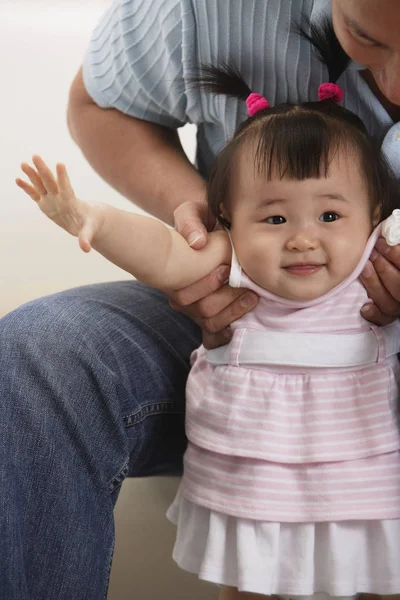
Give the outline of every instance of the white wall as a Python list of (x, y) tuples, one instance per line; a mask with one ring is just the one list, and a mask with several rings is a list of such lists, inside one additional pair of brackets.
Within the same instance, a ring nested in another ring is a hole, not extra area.
[[(54, 166), (58, 160), (67, 163), (76, 193), (83, 198), (108, 202), (125, 209), (136, 209), (105, 184), (89, 166), (69, 136), (65, 117), (69, 85), (81, 63), (91, 30), (107, 4), (108, 0), (0, 0), (1, 119), (0, 150), (0, 315), (28, 300), (69, 287), (94, 282), (129, 278), (126, 274), (93, 252), (86, 256), (79, 250), (76, 240), (48, 221), (35, 205), (14, 183), (21, 161), (29, 160), (33, 153), (39, 153)], [(129, 480), (125, 482), (116, 509), (117, 542), (108, 600), (126, 600), (130, 598), (149, 600), (156, 598), (179, 600), (186, 598), (196, 600), (216, 598), (216, 588), (197, 583), (195, 578), (179, 571), (170, 558), (174, 533), (173, 528), (165, 519), (164, 513), (175, 492), (178, 480), (161, 478), (154, 480)], [(194, 147), (193, 129), (183, 130), (184, 143), (189, 155), (193, 157)]]
[[(129, 202), (103, 182), (87, 163), (78, 148), (70, 138), (66, 124), (66, 110), (69, 86), (82, 61), (91, 30), (108, 4), (108, 0), (0, 0), (0, 52), (2, 86), (1, 92), (0, 177), (1, 185), (0, 208), (0, 254), (1, 258), (0, 281), (0, 314), (32, 298), (73, 286), (93, 282), (128, 278), (129, 276), (93, 252), (86, 256), (79, 250), (76, 240), (47, 220), (28, 197), (14, 185), (14, 178), (20, 174), (19, 166), (22, 161), (29, 161), (33, 153), (41, 154), (53, 167), (57, 161), (66, 162), (77, 195), (85, 199), (105, 201), (125, 209), (137, 210)], [(183, 130), (183, 139), (189, 155), (193, 157), (194, 147), (193, 128)]]

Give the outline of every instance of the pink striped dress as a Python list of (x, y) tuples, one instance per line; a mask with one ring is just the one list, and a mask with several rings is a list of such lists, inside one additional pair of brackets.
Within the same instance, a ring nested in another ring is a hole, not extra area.
[[(372, 521), (391, 522), (397, 538), (394, 561), (399, 565), (394, 578), (384, 573), (393, 583), (375, 593), (393, 593), (400, 591), (400, 488), (399, 369), (397, 355), (400, 336), (398, 323), (380, 330), (361, 318), (360, 311), (368, 296), (358, 279), (378, 235), (375, 231), (357, 268), (347, 280), (321, 298), (305, 303), (290, 301), (271, 294), (248, 279), (233, 256), (230, 283), (233, 287), (246, 287), (257, 292), (260, 298), (257, 308), (233, 324), (233, 339), (227, 348), (207, 352), (202, 346), (192, 354), (192, 366), (187, 385), (187, 410), (186, 431), (189, 442), (184, 461), (184, 474), (177, 498), (169, 514), (170, 518), (184, 527), (178, 517), (182, 502), (191, 505), (190, 514), (196, 510), (264, 524), (320, 524), (358, 521), (358, 527)], [(376, 360), (367, 359), (367, 364), (347, 366), (347, 349), (356, 340), (372, 340), (376, 346)], [(269, 578), (266, 585), (246, 583), (242, 588), (256, 593), (305, 594), (314, 593), (313, 583), (283, 589)], [(184, 542), (184, 553), (178, 543), (175, 552), (182, 567), (199, 572), (202, 568), (187, 565), (190, 550)], [(276, 346), (269, 354), (280, 356), (280, 364), (257, 359), (271, 338)], [(369, 584), (329, 588), (343, 595), (372, 590)], [(333, 366), (304, 366), (296, 364), (296, 352), (311, 355), (311, 365), (326, 364), (327, 359)], [(205, 579), (240, 587), (236, 579), (211, 576), (208, 569)], [(307, 569), (303, 564), (300, 577), (306, 580)], [(220, 566), (221, 573), (226, 572), (227, 566)]]

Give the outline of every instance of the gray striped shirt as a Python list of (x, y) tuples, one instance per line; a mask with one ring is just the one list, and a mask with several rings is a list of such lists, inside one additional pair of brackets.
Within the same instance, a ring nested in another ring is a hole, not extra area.
[[(322, 14), (330, 12), (330, 0), (114, 0), (94, 31), (83, 65), (84, 83), (92, 99), (101, 107), (112, 107), (132, 116), (170, 127), (177, 128), (189, 122), (198, 125), (198, 167), (205, 176), (215, 155), (232, 135), (240, 122), (247, 117), (244, 103), (235, 99), (209, 94), (189, 88), (188, 81), (200, 64), (214, 62), (218, 59), (236, 65), (253, 91), (263, 94), (272, 105), (284, 102), (294, 103), (317, 99), (318, 86), (328, 79), (327, 69), (318, 61), (308, 42), (292, 31), (291, 24), (300, 22), (303, 15), (315, 21)], [(382, 136), (393, 126), (391, 119), (360, 75), (360, 66), (352, 63), (338, 81), (344, 90), (344, 105), (362, 118), (370, 134)]]

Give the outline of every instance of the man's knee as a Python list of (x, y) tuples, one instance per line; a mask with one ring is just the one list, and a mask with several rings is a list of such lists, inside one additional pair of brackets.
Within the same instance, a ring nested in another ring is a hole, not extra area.
[(9, 360), (15, 359), (22, 354), (33, 357), (36, 353), (41, 358), (54, 357), (65, 351), (74, 351), (82, 345), (83, 340), (87, 340), (91, 330), (95, 335), (95, 328), (92, 324), (93, 318), (89, 318), (89, 312), (82, 303), (78, 302), (74, 299), (60, 295), (53, 295), (33, 301), (19, 307), (0, 319), (0, 355)]

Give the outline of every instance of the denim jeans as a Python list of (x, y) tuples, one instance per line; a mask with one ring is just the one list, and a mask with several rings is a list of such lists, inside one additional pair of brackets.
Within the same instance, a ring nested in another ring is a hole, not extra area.
[(82, 287), (30, 302), (7, 315), (0, 322), (0, 600), (105, 600), (114, 544), (113, 509), (124, 477), (180, 473), (186, 441), (184, 434), (184, 391), (191, 351), (202, 342), (200, 330), (192, 321), (170, 309), (167, 299), (160, 293), (137, 282), (125, 282)]

